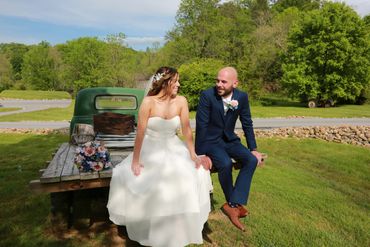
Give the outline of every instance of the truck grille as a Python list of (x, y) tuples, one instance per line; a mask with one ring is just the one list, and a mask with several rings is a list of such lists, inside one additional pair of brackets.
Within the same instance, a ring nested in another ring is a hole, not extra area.
[(97, 133), (96, 138), (97, 141), (103, 141), (105, 146), (108, 148), (133, 148), (136, 135), (136, 131), (134, 131), (126, 135), (115, 135), (109, 134)]

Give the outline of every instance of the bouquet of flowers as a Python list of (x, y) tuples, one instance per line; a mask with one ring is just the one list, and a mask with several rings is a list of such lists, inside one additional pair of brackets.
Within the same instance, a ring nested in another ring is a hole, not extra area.
[(112, 167), (110, 155), (108, 151), (101, 142), (96, 141), (92, 141), (81, 145), (77, 147), (76, 151), (76, 155), (74, 161), (80, 171), (84, 172), (95, 171), (101, 171)]

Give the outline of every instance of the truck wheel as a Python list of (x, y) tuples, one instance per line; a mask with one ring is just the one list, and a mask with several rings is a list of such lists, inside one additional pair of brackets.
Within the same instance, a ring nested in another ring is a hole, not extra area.
[(318, 105), (317, 104), (315, 100), (312, 100), (308, 101), (308, 107), (310, 108), (314, 108)]

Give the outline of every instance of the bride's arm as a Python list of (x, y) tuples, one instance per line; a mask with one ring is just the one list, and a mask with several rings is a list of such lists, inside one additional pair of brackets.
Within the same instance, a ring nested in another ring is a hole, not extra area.
[(182, 133), (185, 138), (185, 141), (190, 154), (192, 160), (195, 161), (197, 160), (197, 156), (195, 152), (195, 147), (194, 147), (192, 131), (190, 124), (189, 117), (189, 112), (188, 103), (185, 97), (179, 96), (177, 96), (181, 98), (180, 99), (181, 108), (180, 115), (182, 129)]
[(139, 159), (143, 141), (146, 128), (150, 112), (150, 100), (148, 97), (144, 97), (144, 98), (140, 107), (138, 115), (138, 119), (136, 135), (134, 146), (133, 154), (133, 158), (131, 168), (133, 172), (136, 176), (140, 174), (141, 169), (142, 165), (139, 163), (140, 161)]

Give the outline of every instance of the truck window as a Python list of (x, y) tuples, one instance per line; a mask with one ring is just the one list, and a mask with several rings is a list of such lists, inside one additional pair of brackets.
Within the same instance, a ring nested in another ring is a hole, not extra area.
[(137, 100), (135, 96), (121, 95), (107, 95), (105, 96), (97, 96), (95, 99), (95, 105), (96, 109), (137, 109)]

